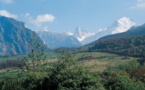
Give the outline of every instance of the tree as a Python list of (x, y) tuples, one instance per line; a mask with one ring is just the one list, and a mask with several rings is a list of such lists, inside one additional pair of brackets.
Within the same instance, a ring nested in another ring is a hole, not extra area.
[(72, 54), (64, 53), (64, 55), (62, 55), (59, 59), (59, 61), (55, 63), (51, 69), (51, 73), (43, 80), (42, 85), (42, 89), (45, 90), (94, 90), (98, 89), (100, 90), (104, 90), (103, 86), (100, 82), (100, 78), (97, 76), (87, 72), (87, 70), (77, 63), (77, 61), (72, 58), (73, 56)]
[(43, 45), (41, 41), (40, 43), (40, 38), (38, 37), (34, 37), (36, 36), (34, 33), (33, 38), (30, 38), (30, 41), (29, 46), (31, 49), (29, 55), (28, 53), (28, 57), (24, 57), (25, 65), (25, 69), (30, 70), (36, 71), (40, 71), (40, 68), (42, 71), (41, 67), (44, 62), (45, 64), (44, 60), (46, 60), (46, 55), (44, 55), (44, 49), (47, 49), (43, 46), (41, 45)]

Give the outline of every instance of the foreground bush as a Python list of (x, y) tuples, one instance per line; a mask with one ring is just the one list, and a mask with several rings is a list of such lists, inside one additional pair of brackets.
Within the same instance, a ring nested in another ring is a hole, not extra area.
[(145, 87), (143, 83), (134, 79), (130, 78), (129, 75), (128, 76), (125, 72), (121, 72), (121, 73), (117, 71), (117, 72), (112, 73), (108, 76), (107, 77), (105, 81), (104, 85), (107, 90), (145, 90)]
[(72, 59), (72, 55), (68, 54), (64, 54), (56, 64), (54, 64), (54, 65), (49, 76), (44, 79), (42, 85), (42, 89), (45, 90), (104, 90), (103, 86), (100, 81), (101, 79), (95, 75), (92, 74), (87, 72), (87, 70), (81, 66), (78, 65), (75, 60)]
[(41, 90), (41, 80), (37, 78), (33, 75), (33, 76), (28, 75), (26, 76), (21, 77), (17, 76), (13, 76), (11, 77), (9, 76), (8, 78), (8, 76), (1, 79), (0, 80), (0, 90)]
[(22, 85), (21, 81), (17, 78), (11, 77), (5, 77), (2, 79), (0, 79), (0, 90), (25, 90)]
[(141, 82), (145, 83), (145, 67), (141, 67), (141, 68), (136, 69), (131, 72), (130, 73), (130, 74), (132, 78), (136, 78), (138, 80), (143, 81)]

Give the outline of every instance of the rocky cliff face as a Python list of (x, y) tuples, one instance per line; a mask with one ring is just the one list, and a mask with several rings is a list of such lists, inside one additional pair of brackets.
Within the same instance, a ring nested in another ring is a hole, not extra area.
[(38, 38), (38, 42), (39, 40), (42, 45), (43, 47), (44, 45), (40, 39), (39, 38), (37, 34), (29, 29), (25, 27), (24, 23), (19, 21), (17, 21), (11, 18), (3, 17), (5, 16), (0, 16), (0, 56), (9, 55), (21, 54), (25, 54), (29, 52), (31, 49), (30, 38)]

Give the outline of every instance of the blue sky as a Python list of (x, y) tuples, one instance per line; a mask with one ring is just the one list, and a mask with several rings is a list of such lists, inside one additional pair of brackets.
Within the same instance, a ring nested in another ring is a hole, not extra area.
[(42, 30), (46, 29), (51, 31), (58, 32), (74, 31), (76, 27), (80, 26), (83, 30), (84, 29), (88, 31), (95, 32), (99, 29), (102, 28), (109, 26), (115, 21), (123, 17), (127, 17), (133, 19), (137, 24), (141, 24), (145, 23), (145, 0), (0, 0), (0, 15), (3, 15), (8, 17), (12, 17), (18, 20), (25, 22), (27, 27), (35, 31)]

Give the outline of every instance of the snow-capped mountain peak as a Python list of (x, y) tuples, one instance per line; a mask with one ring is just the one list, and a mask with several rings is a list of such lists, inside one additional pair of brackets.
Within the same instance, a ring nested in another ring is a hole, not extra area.
[(74, 38), (75, 37), (81, 42), (85, 39), (91, 36), (95, 35), (95, 33), (90, 32), (83, 30), (79, 27), (77, 27), (73, 34)]
[(71, 31), (63, 33), (57, 33), (48, 31), (48, 28), (44, 28), (44, 32), (42, 33), (38, 33), (39, 35), (47, 44), (49, 46), (52, 48), (60, 47), (61, 45), (61, 47), (68, 46), (66, 47), (71, 46), (78, 46), (87, 44), (96, 40), (104, 36), (112, 34), (120, 33), (125, 32), (131, 28), (132, 27), (136, 25), (136, 23), (130, 19), (126, 17), (124, 17), (117, 20), (112, 24), (108, 27), (103, 29), (95, 30), (97, 31), (93, 33), (89, 31), (83, 30), (79, 27), (76, 28), (74, 32)]
[(122, 25), (127, 24), (131, 22), (132, 23), (133, 22), (130, 18), (126, 17), (123, 17), (118, 20), (116, 21), (120, 24), (124, 24)]
[(126, 31), (133, 26), (134, 26), (137, 24), (129, 18), (125, 17), (124, 17), (122, 18), (121, 18), (115, 22), (114, 21), (113, 26), (112, 24), (109, 28), (113, 30), (111, 30), (112, 32), (111, 33), (113, 34), (125, 32)]
[(126, 17), (122, 17), (124, 18), (121, 18), (113, 23), (113, 24), (106, 28), (97, 30), (96, 31), (95, 35), (91, 36), (89, 36), (86, 38), (81, 42), (83, 45), (89, 43), (98, 39), (104, 36), (112, 34), (120, 33), (125, 32), (131, 28), (132, 27), (136, 25), (136, 23), (130, 19)]

